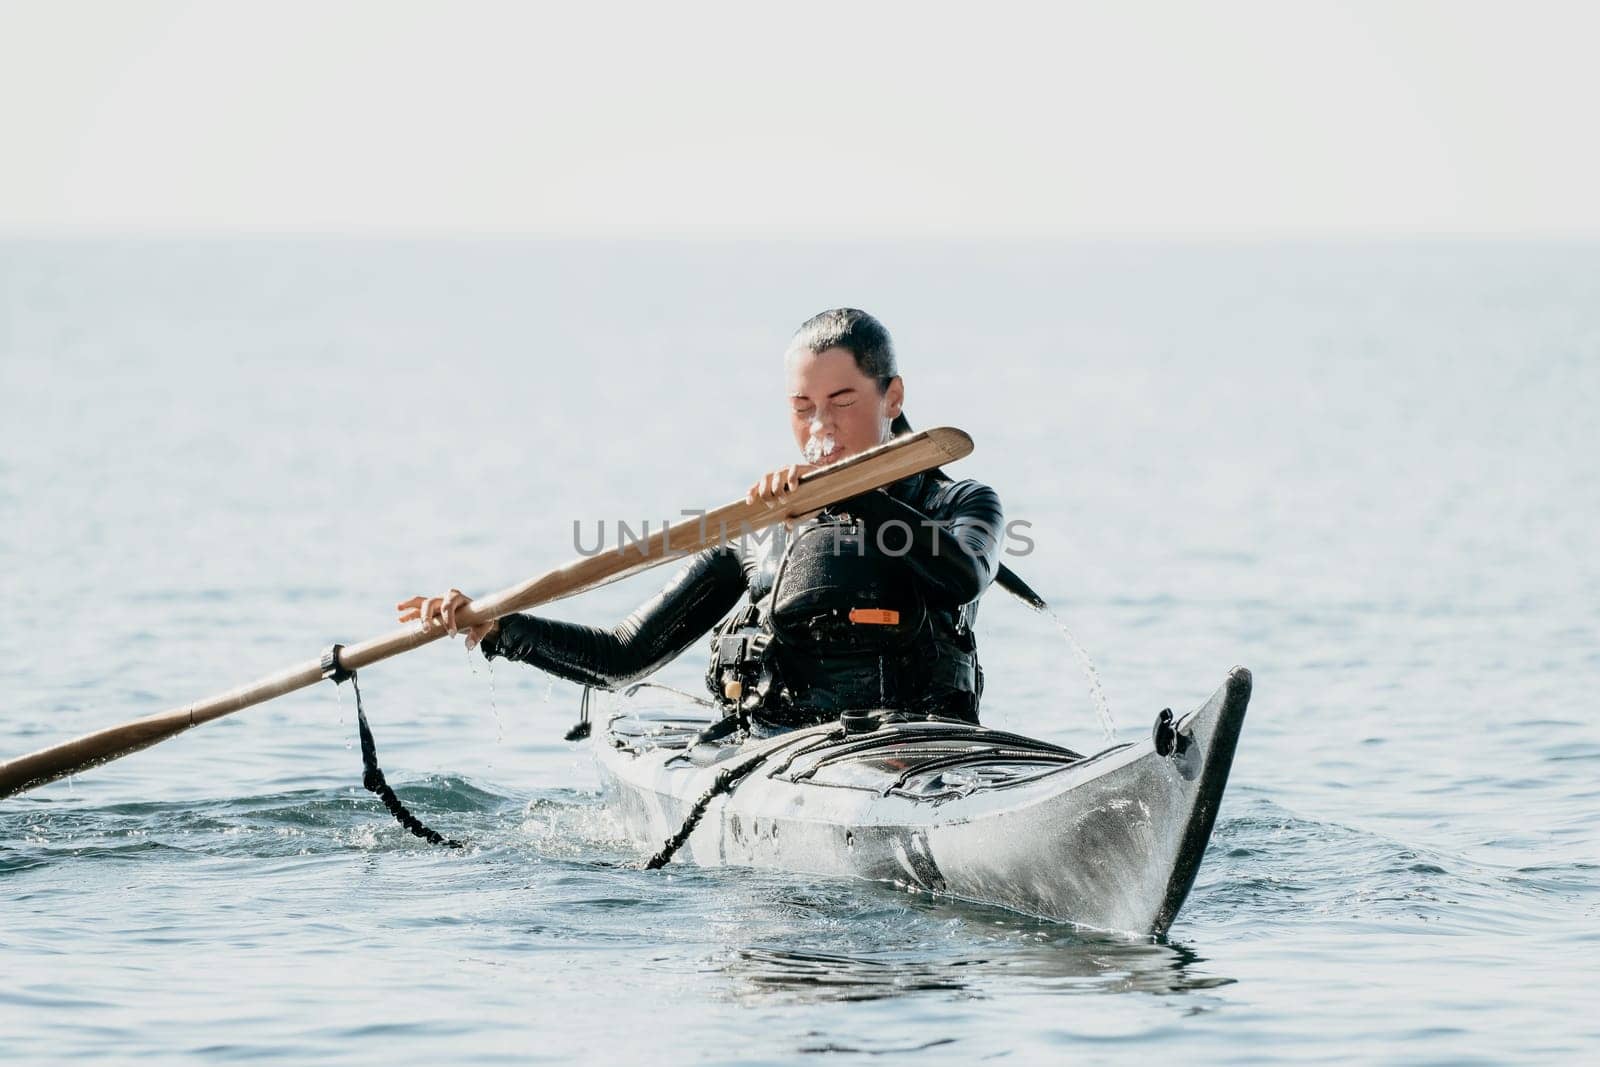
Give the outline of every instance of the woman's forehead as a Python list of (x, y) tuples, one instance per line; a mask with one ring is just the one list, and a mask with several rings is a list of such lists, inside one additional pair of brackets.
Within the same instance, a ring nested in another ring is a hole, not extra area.
[(787, 360), (787, 382), (791, 396), (826, 396), (844, 388), (861, 388), (864, 382), (870, 381), (859, 368), (852, 353), (842, 347), (834, 347), (819, 353), (803, 350), (791, 353)]

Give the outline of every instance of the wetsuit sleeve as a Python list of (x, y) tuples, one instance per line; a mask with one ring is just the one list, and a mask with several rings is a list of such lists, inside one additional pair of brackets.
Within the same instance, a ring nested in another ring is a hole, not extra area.
[[(867, 538), (899, 554), (909, 532), (910, 542), (901, 558), (921, 581), (931, 604), (958, 606), (979, 598), (993, 580), (999, 568), (1004, 517), (998, 495), (988, 486), (969, 480), (941, 487), (938, 504), (927, 514), (879, 490), (854, 498), (841, 507), (862, 520)], [(894, 519), (905, 525), (885, 530), (884, 525)]]
[(725, 545), (698, 552), (675, 576), (671, 582), (614, 628), (604, 629), (525, 614), (503, 616), (496, 632), (480, 644), (486, 658), (502, 657), (524, 662), (570, 681), (607, 689), (619, 688), (645, 677), (685, 650), (692, 642), (710, 630), (738, 601), (747, 588), (738, 555)]

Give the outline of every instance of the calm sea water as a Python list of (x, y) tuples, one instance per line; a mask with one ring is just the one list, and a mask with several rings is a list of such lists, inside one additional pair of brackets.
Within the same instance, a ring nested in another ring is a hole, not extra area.
[[(914, 423), (962, 425), (979, 447), (957, 470), (992, 483), (1037, 544), (1015, 567), (1053, 600), (1096, 662), (1123, 738), (1144, 732), (1159, 708), (1198, 705), (1236, 662), (1256, 671), (1256, 695), (1207, 862), (1169, 940), (1102, 937), (882, 886), (681, 867), (645, 874), (597, 798), (588, 751), (562, 742), (577, 690), (442, 644), (366, 671), (363, 687), (389, 777), (424, 816), (472, 847), (452, 854), (407, 837), (361, 789), (350, 698), (328, 685), (248, 711), (82, 777), (0, 803), (0, 1058), (375, 1062), (629, 1060), (790, 1063), (815, 1059), (1248, 1061), (1567, 1062), (1600, 1050), (1600, 550), (1600, 247), (1494, 245), (722, 245), (309, 242), (9, 242), (0, 244), (0, 575), (0, 756), (194, 699), (391, 627), (393, 602), (418, 591), (499, 589), (570, 558), (573, 521), (659, 518), (732, 499), (760, 470), (789, 460), (779, 353), (798, 320), (838, 303), (871, 308), (896, 332)], [(1051, 625), (992, 593), (980, 623), (990, 722), (1088, 748), (1101, 742), (1087, 681)], [(614, 622), (667, 577), (657, 571), (550, 609), (583, 622)], [(694, 651), (663, 676), (693, 686), (703, 665)]]

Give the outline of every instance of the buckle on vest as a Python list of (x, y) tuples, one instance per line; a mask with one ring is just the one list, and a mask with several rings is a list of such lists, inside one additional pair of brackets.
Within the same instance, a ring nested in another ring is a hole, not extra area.
[(761, 661), (770, 639), (766, 634), (737, 633), (720, 636), (718, 642), (716, 664), (717, 669), (732, 668), (741, 670)]

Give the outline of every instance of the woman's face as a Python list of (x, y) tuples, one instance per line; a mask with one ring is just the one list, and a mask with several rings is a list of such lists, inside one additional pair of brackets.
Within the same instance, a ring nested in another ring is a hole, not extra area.
[(808, 463), (829, 464), (887, 441), (890, 423), (900, 412), (903, 401), (903, 381), (896, 376), (881, 394), (876, 380), (861, 371), (850, 351), (838, 346), (817, 353), (802, 349), (789, 355), (787, 362), (788, 391), (791, 408), (791, 422), (796, 441)]

